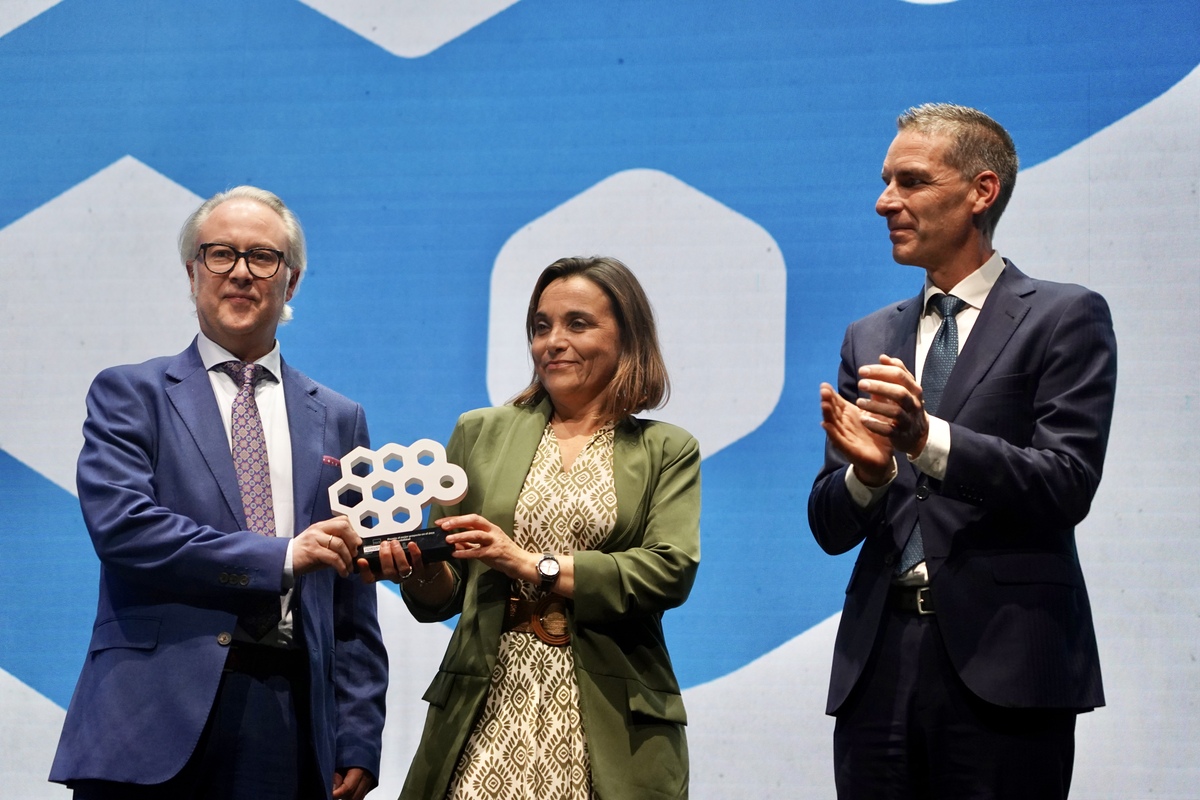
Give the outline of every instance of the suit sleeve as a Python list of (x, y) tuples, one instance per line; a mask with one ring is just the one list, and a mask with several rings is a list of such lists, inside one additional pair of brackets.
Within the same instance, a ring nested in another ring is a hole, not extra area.
[[(809, 498), (808, 511), (810, 528), (819, 546), (826, 552), (833, 555), (844, 553), (858, 545), (873, 530), (878, 528), (886, 502), (886, 496), (869, 510), (861, 508), (850, 495), (846, 485), (847, 460), (832, 445), (826, 436), (824, 465), (814, 482)], [(858, 367), (854, 353), (854, 335), (855, 325), (851, 325), (846, 331), (842, 347), (837, 386), (839, 394), (852, 403), (858, 398)]]
[[(188, 469), (204, 469), (203, 463), (188, 465), (158, 463), (164, 439), (161, 428), (173, 422), (160, 418), (151, 396), (162, 388), (136, 379), (129, 369), (115, 368), (103, 372), (94, 380), (87, 397), (87, 418), (84, 425), (84, 444), (78, 461), (77, 486), (82, 513), (97, 554), (104, 567), (119, 574), (121, 578), (181, 600), (237, 612), (242, 601), (261, 598), (261, 592), (283, 593), (283, 564), (289, 540), (264, 536), (247, 531), (221, 531), (171, 509), (179, 505), (165, 492), (186, 493), (199, 487), (189, 486)], [(229, 571), (247, 576), (248, 584), (218, 578)], [(164, 478), (162, 469), (175, 469), (169, 481)], [(178, 453), (167, 454), (161, 460), (178, 459)]]
[(1063, 299), (1060, 314), (1048, 324), (1040, 363), (1034, 364), (1028, 377), (1032, 394), (1031, 416), (1027, 422), (1018, 416), (1025, 405), (1014, 398), (1008, 418), (1016, 418), (1015, 428), (1002, 436), (979, 432), (965, 425), (951, 423), (951, 446), (944, 480), (930, 483), (941, 495), (994, 512), (1001, 512), (1037, 527), (1070, 528), (1086, 517), (1100, 480), (1113, 410), (1117, 369), (1115, 340), (1109, 308), (1100, 295), (1090, 291)]
[(700, 513), (700, 450), (696, 440), (688, 435), (684, 441), (675, 444), (669, 436), (664, 441), (659, 473), (649, 496), (644, 529), (640, 542), (629, 548), (613, 552), (598, 550), (573, 552), (575, 571), (574, 611), (576, 621), (583, 623), (612, 621), (629, 615), (658, 613), (680, 605), (687, 599), (695, 579), (700, 557), (699, 517)]
[[(400, 594), (413, 617), (420, 622), (438, 622), (447, 620), (462, 612), (465, 592), (465, 574), (469, 563), (451, 558), (445, 562), (450, 570), (454, 583), (454, 591), (446, 604), (438, 608), (428, 608), (414, 601), (402, 590)], [(447, 461), (466, 469), (473, 437), (466, 423), (466, 415), (461, 415), (457, 422), (446, 447)], [(431, 524), (444, 517), (470, 513), (478, 513), (478, 502), (473, 500), (472, 485), (469, 481), (467, 496), (457, 504), (450, 505), (432, 504), (428, 518)], [(475, 486), (476, 493), (480, 490)]]
[[(360, 767), (378, 777), (388, 680), (388, 659), (378, 622), (376, 586), (364, 584), (353, 574), (346, 578), (336, 577), (334, 592), (334, 688), (338, 718), (336, 745), (336, 767), (340, 772), (350, 767)], [(346, 451), (358, 446), (370, 447), (364, 411), (357, 405), (353, 443)]]

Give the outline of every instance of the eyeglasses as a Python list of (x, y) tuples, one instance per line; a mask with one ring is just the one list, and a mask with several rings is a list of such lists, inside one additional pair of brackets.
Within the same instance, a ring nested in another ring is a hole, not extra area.
[(201, 261), (208, 270), (217, 275), (225, 275), (233, 270), (238, 260), (244, 258), (248, 269), (252, 276), (259, 279), (269, 279), (277, 273), (281, 263), (286, 263), (282, 252), (274, 249), (262, 247), (252, 249), (242, 252), (227, 244), (211, 242), (200, 244), (198, 254)]

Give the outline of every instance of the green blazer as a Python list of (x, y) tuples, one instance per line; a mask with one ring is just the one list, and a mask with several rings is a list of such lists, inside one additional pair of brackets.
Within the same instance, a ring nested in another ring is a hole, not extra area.
[[(699, 562), (700, 454), (696, 440), (681, 428), (660, 422), (629, 419), (615, 429), (613, 465), (619, 516), (612, 533), (597, 550), (575, 552), (575, 597), (567, 603), (572, 647), (595, 793), (602, 800), (687, 797), (689, 771), (682, 697), (665, 644), (661, 620), (664, 611), (684, 603), (691, 589)], [(439, 671), (425, 694), (429, 707), (423, 734), (400, 797), (412, 800), (443, 798), (457, 760), (484, 705), (497, 655), (510, 579), (478, 561), (451, 561), (457, 584), (454, 598), (442, 609), (428, 609), (405, 599), (418, 621), (439, 621), (461, 614)], [(469, 493), (457, 506), (432, 509), (431, 519), (459, 513), (479, 513), (506, 531), (512, 531), (515, 505), (551, 411), (548, 401), (533, 409), (510, 406), (473, 410), (460, 417), (446, 449), (450, 460), (467, 470)]]

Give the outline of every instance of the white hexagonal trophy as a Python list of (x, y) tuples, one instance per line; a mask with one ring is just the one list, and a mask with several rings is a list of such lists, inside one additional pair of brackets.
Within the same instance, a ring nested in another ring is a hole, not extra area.
[(375, 450), (359, 446), (341, 458), (342, 478), (329, 487), (331, 510), (347, 516), (353, 528), (365, 540), (360, 555), (368, 558), (378, 551), (379, 543), (389, 538), (406, 539), (403, 535), (420, 528), (424, 508), (434, 501), (443, 504), (457, 503), (465, 496), (468, 486), (466, 474), (462, 468), (448, 461), (444, 447), (432, 439), (421, 439), (408, 446), (390, 443)]

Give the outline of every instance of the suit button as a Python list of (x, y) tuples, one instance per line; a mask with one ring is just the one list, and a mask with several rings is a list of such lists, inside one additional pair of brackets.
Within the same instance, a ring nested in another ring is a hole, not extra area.
[(242, 575), (239, 581), (241, 586), (248, 586), (249, 582), (249, 577), (246, 575)]
[(930, 494), (929, 486), (922, 484), (917, 487), (916, 492), (916, 496), (918, 500), (924, 500), (928, 498)]
[(222, 572), (219, 577), (219, 582), (226, 585), (229, 581), (229, 577), (228, 573)]
[(217, 636), (217, 640), (220, 645), (225, 646), (229, 645), (232, 640), (232, 635), (228, 632), (222, 632)]

